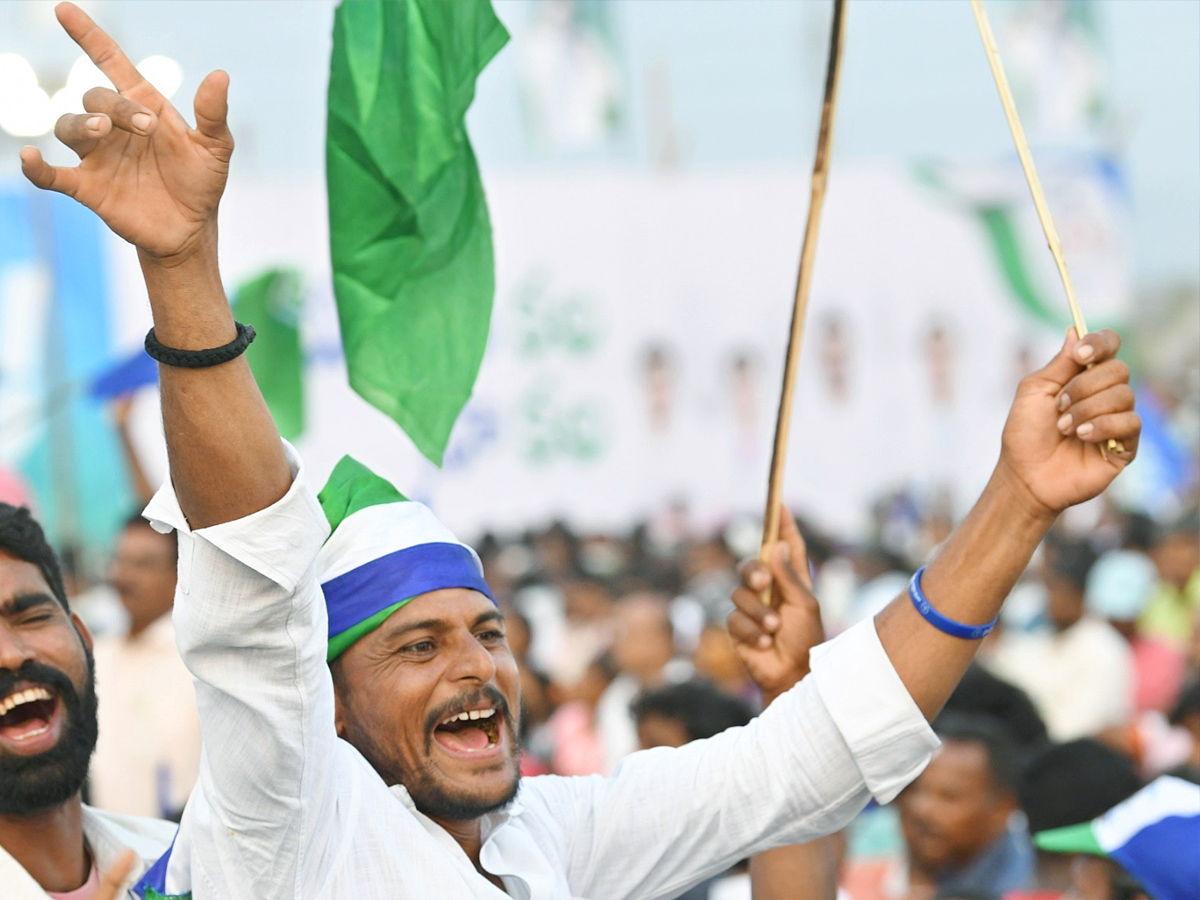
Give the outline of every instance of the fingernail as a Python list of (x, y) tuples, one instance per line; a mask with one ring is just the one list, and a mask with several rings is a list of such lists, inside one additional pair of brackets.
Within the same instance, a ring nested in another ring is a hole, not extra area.
[(85, 124), (87, 130), (94, 131), (98, 131), (102, 128), (104, 120), (104, 116), (93, 116), (88, 118)]
[(1072, 422), (1072, 416), (1068, 413), (1060, 417), (1056, 423), (1059, 430), (1065, 432), (1069, 430)]
[(769, 648), (771, 644), (771, 640), (770, 637), (763, 635), (758, 640), (758, 646), (763, 649)]
[(781, 544), (781, 556), (784, 562), (790, 562), (791, 553), (790, 550), (790, 546), (786, 544)]
[(779, 627), (780, 621), (778, 616), (773, 613), (768, 613), (764, 618), (764, 626), (769, 630), (774, 631)]
[(1093, 432), (1094, 428), (1093, 424), (1091, 422), (1080, 425), (1076, 431), (1076, 435), (1081, 438), (1085, 438)]
[(1058, 408), (1060, 412), (1064, 412), (1071, 404), (1070, 397), (1064, 392), (1059, 395), (1058, 402)]
[(136, 113), (131, 118), (132, 124), (137, 131), (148, 131), (152, 121), (152, 117), (147, 113)]
[(1084, 343), (1080, 343), (1075, 349), (1075, 354), (1078, 360), (1085, 362), (1094, 355), (1094, 349), (1090, 344)]

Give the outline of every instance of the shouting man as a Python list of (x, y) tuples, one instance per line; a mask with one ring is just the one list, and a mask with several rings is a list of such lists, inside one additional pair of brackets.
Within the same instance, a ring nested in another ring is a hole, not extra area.
[[(146, 348), (158, 359), (171, 480), (145, 511), (156, 526), (179, 532), (180, 566), (175, 618), (181, 652), (195, 677), (204, 741), (201, 777), (157, 892), (221, 898), (640, 898), (669, 898), (751, 854), (833, 832), (846, 824), (872, 796), (887, 803), (926, 765), (937, 741), (929, 725), (964, 671), (991, 619), (1061, 509), (1097, 495), (1134, 456), (1140, 427), (1112, 332), (1070, 338), (1047, 367), (1023, 381), (1008, 420), (995, 473), (974, 509), (934, 562), (883, 612), (813, 652), (812, 675), (781, 694), (757, 720), (708, 740), (633, 754), (608, 778), (518, 778), (518, 675), (500, 617), (470, 553), (420, 509), (356, 466), (338, 473), (322, 508), (307, 484), (298, 458), (281, 440), (241, 352), (252, 335), (232, 319), (217, 266), (217, 212), (234, 146), (226, 123), (228, 75), (214, 71), (196, 90), (194, 129), (138, 72), (119, 47), (78, 8), (63, 2), (58, 20), (117, 88), (88, 91), (84, 114), (62, 117), (55, 134), (82, 158), (78, 167), (52, 167), (31, 146), (20, 151), (24, 173), (36, 186), (73, 195), (137, 248), (155, 320)], [(754, 642), (743, 658), (765, 669), (788, 652), (796, 610), (788, 598), (796, 577), (778, 556), (774, 568), (748, 567), (733, 628)], [(779, 605), (768, 610), (753, 592), (775, 582)], [(1095, 445), (1113, 436), (1125, 450), (1102, 457)]]
[(120, 877), (121, 894), (115, 884), (102, 889), (100, 873), (116, 868), (123, 847), (134, 851), (132, 879), (147, 869), (169, 846), (176, 830), (172, 823), (112, 814), (83, 805), (80, 795), (97, 738), (97, 709), (91, 639), (84, 625), (69, 609), (57, 559), (28, 510), (0, 503), (0, 895), (6, 900), (39, 900), (66, 897), (76, 900), (100, 900), (102, 890), (120, 897), (133, 881)]

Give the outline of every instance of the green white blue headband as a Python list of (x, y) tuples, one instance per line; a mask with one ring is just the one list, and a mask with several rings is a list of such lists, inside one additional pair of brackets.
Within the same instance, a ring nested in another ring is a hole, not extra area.
[(318, 498), (333, 531), (317, 556), (317, 568), (328, 611), (328, 659), (332, 661), (357, 640), (379, 626), (391, 614), (422, 593), (448, 588), (463, 588), (477, 591), (496, 602), (483, 577), (481, 563), (474, 550), (457, 540), (425, 505), (406, 499), (390, 483), (347, 455), (338, 463)]

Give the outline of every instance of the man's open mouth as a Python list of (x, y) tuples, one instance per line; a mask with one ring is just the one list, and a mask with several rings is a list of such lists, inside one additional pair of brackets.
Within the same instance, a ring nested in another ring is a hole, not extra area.
[(475, 753), (495, 747), (501, 740), (503, 724), (503, 716), (495, 706), (463, 711), (449, 716), (441, 720), (434, 730), (434, 739), (445, 748), (460, 753)]
[(43, 686), (31, 686), (13, 692), (0, 701), (0, 739), (18, 748), (22, 743), (32, 741), (48, 732), (54, 724), (60, 703), (57, 693)]

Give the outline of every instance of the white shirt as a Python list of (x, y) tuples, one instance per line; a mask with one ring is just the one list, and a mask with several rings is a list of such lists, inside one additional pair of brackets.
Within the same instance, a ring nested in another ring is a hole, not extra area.
[(99, 737), (89, 770), (90, 798), (95, 806), (130, 815), (174, 817), (182, 808), (197, 779), (200, 754), (201, 734), (192, 679), (180, 657), (170, 616), (164, 615), (135, 637), (112, 636), (95, 641), (94, 654), (98, 701)]
[[(335, 735), (333, 686), (326, 660), (327, 615), (313, 563), (329, 528), (290, 448), (295, 481), (285, 498), (244, 519), (190, 532), (170, 487), (162, 489), (145, 512), (155, 526), (179, 529), (179, 580), (174, 616), (182, 657), (195, 676), (204, 740), (200, 780), (185, 812), (164, 885), (171, 892), (193, 889), (195, 900), (271, 900), (275, 898), (498, 900), (506, 895), (478, 873), (452, 836), (416, 810), (403, 787), (388, 788), (358, 752)], [(812, 652), (813, 675), (778, 700), (752, 724), (678, 749), (658, 748), (628, 756), (611, 778), (524, 778), (515, 803), (482, 819), (481, 866), (502, 879), (509, 896), (530, 900), (607, 900), (668, 898), (764, 848), (806, 840), (842, 828), (873, 796), (886, 803), (922, 770), (938, 742), (888, 660), (869, 621)]]
[[(84, 838), (97, 868), (103, 873), (108, 871), (124, 849), (133, 849), (138, 859), (124, 887), (128, 893), (143, 874), (170, 846), (177, 827), (171, 822), (116, 814), (83, 805), (82, 821)], [(47, 900), (48, 895), (15, 859), (0, 846), (0, 896), (5, 900)]]
[(1031, 698), (1045, 721), (1050, 738), (1060, 742), (1091, 736), (1108, 727), (1125, 724), (1133, 718), (1135, 681), (1132, 650), (1128, 643), (1108, 622), (1087, 615), (1060, 633), (1041, 631), (1029, 634), (1004, 634), (986, 663), (997, 675), (1023, 689)]

